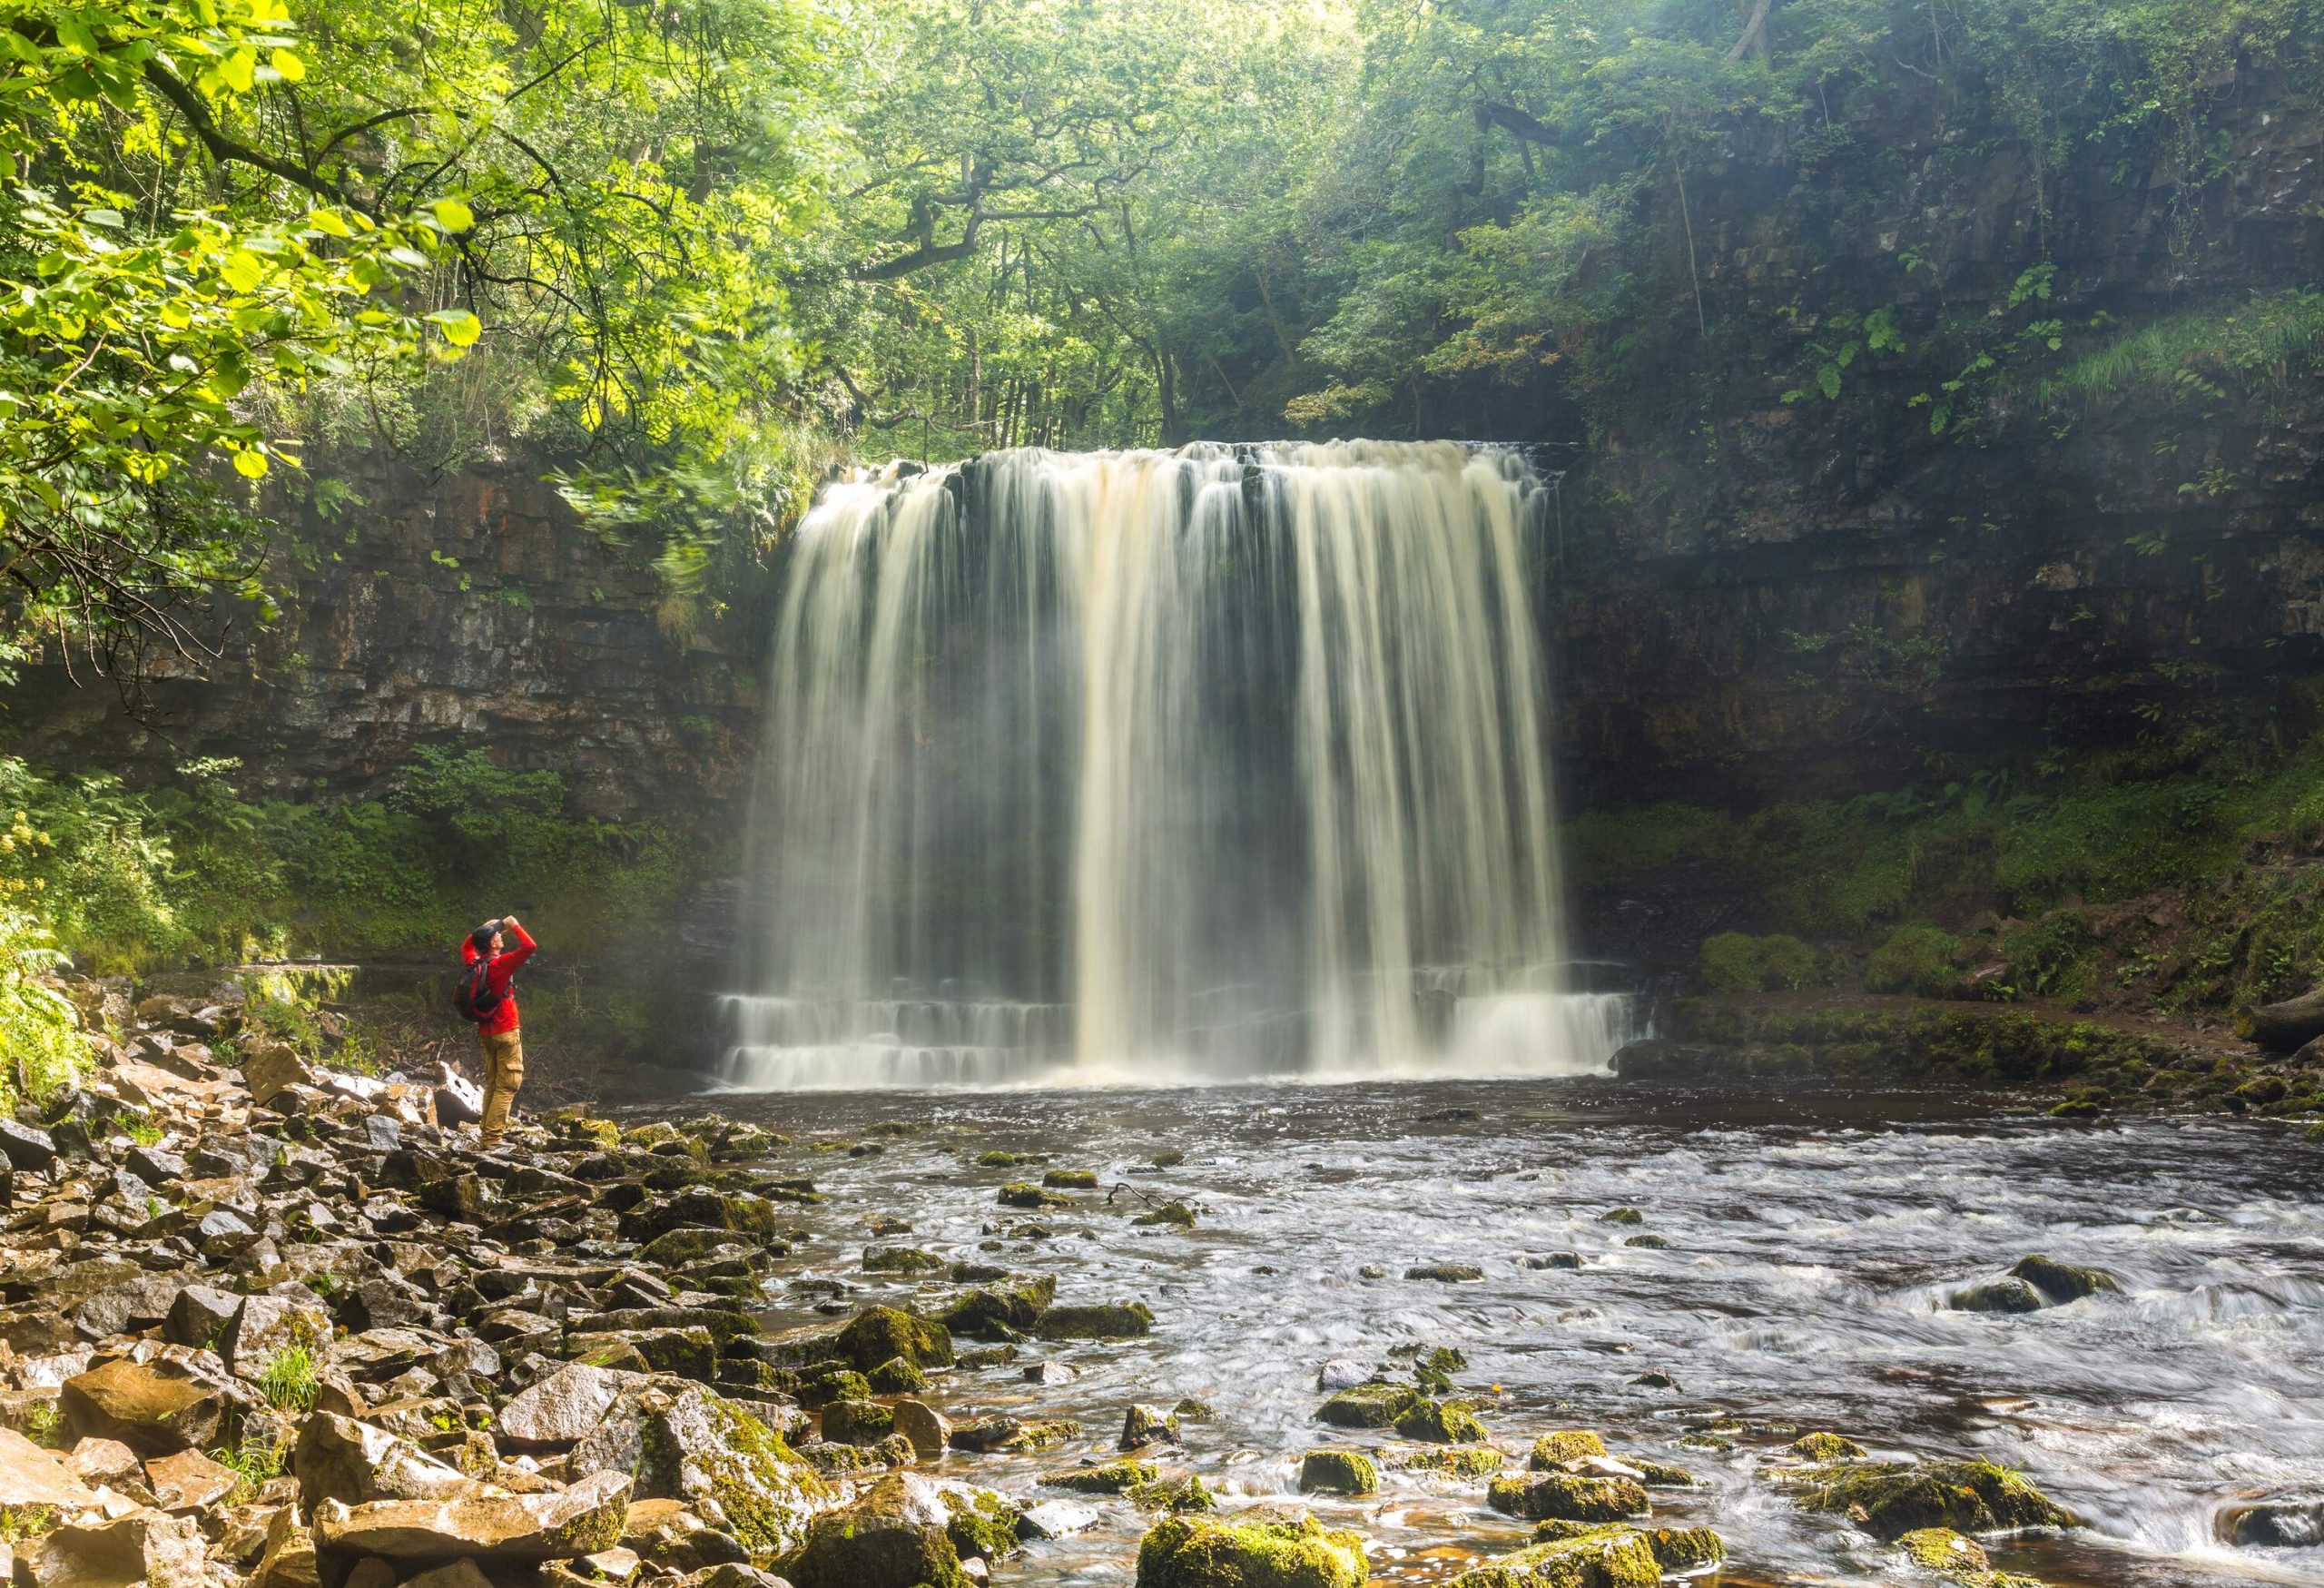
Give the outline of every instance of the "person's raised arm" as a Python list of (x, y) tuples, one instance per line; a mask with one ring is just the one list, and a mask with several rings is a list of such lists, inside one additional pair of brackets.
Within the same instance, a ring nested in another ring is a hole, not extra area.
[(503, 917), (503, 931), (513, 934), (517, 946), (506, 951), (501, 957), (511, 964), (512, 968), (528, 959), (537, 945), (519, 922), (512, 916)]

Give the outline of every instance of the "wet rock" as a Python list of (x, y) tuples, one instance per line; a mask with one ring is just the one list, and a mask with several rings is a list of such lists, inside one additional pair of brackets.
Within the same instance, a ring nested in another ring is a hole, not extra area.
[(1787, 1447), (1791, 1453), (1814, 1462), (1832, 1462), (1863, 1457), (1866, 1454), (1864, 1447), (1848, 1438), (1828, 1431), (1819, 1431), (1802, 1435)]
[(1533, 1471), (1556, 1471), (1590, 1457), (1607, 1455), (1607, 1448), (1600, 1435), (1589, 1430), (1568, 1429), (1551, 1432), (1539, 1437), (1531, 1448), (1528, 1464)]
[(1402, 1413), (1393, 1425), (1400, 1437), (1429, 1443), (1462, 1444), (1482, 1442), (1489, 1437), (1487, 1429), (1467, 1406), (1460, 1402), (1421, 1398)]
[(1127, 1453), (1157, 1444), (1179, 1442), (1180, 1435), (1178, 1420), (1170, 1410), (1156, 1406), (1137, 1402), (1126, 1413), (1118, 1447)]
[(562, 1367), (512, 1397), (501, 1407), (495, 1420), (495, 1433), (504, 1445), (515, 1450), (559, 1449), (577, 1443), (596, 1427), (623, 1390), (638, 1382), (636, 1375), (576, 1363)]
[(828, 1442), (858, 1445), (870, 1445), (895, 1432), (894, 1414), (888, 1406), (870, 1400), (837, 1400), (827, 1405), (822, 1412), (821, 1436)]
[(717, 1346), (708, 1329), (701, 1327), (667, 1327), (632, 1331), (576, 1332), (567, 1336), (566, 1346), (576, 1359), (592, 1366), (632, 1371), (641, 1364), (646, 1368), (707, 1383), (716, 1375)]
[(1136, 1227), (1194, 1228), (1197, 1222), (1195, 1211), (1183, 1201), (1173, 1199), (1132, 1218), (1131, 1223)]
[(1454, 1577), (1447, 1588), (1658, 1588), (1663, 1571), (1645, 1534), (1630, 1527), (1590, 1527), (1571, 1536), (1537, 1543)]
[(1521, 1266), (1531, 1270), (1577, 1270), (1582, 1267), (1582, 1260), (1579, 1254), (1570, 1251), (1542, 1255), (1530, 1255), (1521, 1258)]
[(1438, 1263), (1410, 1267), (1405, 1271), (1404, 1278), (1409, 1281), (1430, 1281), (1446, 1283), (1480, 1282), (1484, 1277), (1482, 1270), (1473, 1265), (1449, 1263)]
[(1149, 1462), (1121, 1460), (1092, 1466), (1055, 1471), (1043, 1475), (1039, 1481), (1041, 1484), (1083, 1494), (1117, 1494), (1158, 1481), (1161, 1469)]
[(23, 1549), (15, 1562), (16, 1582), (24, 1588), (127, 1588), (141, 1582), (153, 1588), (204, 1588), (208, 1549), (193, 1518), (168, 1515), (148, 1509), (137, 1509), (120, 1516), (59, 1526)]
[(387, 1501), (442, 1501), (474, 1487), (469, 1477), (383, 1428), (325, 1411), (310, 1414), (300, 1425), (290, 1456), (290, 1470), (297, 1480), (303, 1503), (311, 1510), (328, 1497), (353, 1504)]
[(928, 1377), (921, 1368), (901, 1357), (896, 1357), (872, 1369), (866, 1377), (874, 1394), (893, 1396), (925, 1392), (929, 1386)]
[(1001, 1186), (997, 1198), (1002, 1206), (1022, 1208), (1036, 1209), (1054, 1208), (1068, 1208), (1074, 1206), (1071, 1198), (1058, 1195), (1030, 1182), (1018, 1181)]
[(2042, 1294), (2024, 1279), (2013, 1277), (1972, 1285), (1951, 1294), (1946, 1306), (1955, 1310), (2004, 1314), (2024, 1314), (2040, 1310), (2043, 1304)]
[(1699, 1486), (1697, 1479), (1691, 1473), (1680, 1467), (1646, 1459), (1631, 1458), (1628, 1464), (1636, 1473), (1640, 1482), (1649, 1488), (1688, 1489)]
[(146, 1455), (168, 1455), (182, 1449), (209, 1447), (218, 1443), (231, 1400), (223, 1386), (199, 1378), (181, 1364), (164, 1357), (145, 1365), (123, 1357), (68, 1379), (60, 1390), (63, 1411), (82, 1432), (119, 1441)]
[(820, 1475), (791, 1449), (781, 1435), (737, 1406), (696, 1386), (676, 1391), (648, 1384), (624, 1392), (597, 1429), (575, 1447), (568, 1463), (576, 1476), (597, 1472), (634, 1475), (637, 1497), (679, 1499), (706, 1521), (740, 1540), (753, 1559), (774, 1559), (799, 1546), (808, 1517), (830, 1497)]
[(864, 1310), (840, 1331), (835, 1339), (836, 1354), (864, 1373), (897, 1356), (922, 1368), (952, 1366), (954, 1356), (949, 1332), (941, 1324), (895, 1308), (875, 1307)]
[(891, 1408), (894, 1432), (908, 1440), (919, 1460), (931, 1461), (940, 1458), (950, 1443), (951, 1425), (948, 1420), (922, 1401), (908, 1397), (896, 1400)]
[(1184, 1474), (1160, 1477), (1151, 1483), (1137, 1485), (1126, 1492), (1129, 1500), (1142, 1510), (1181, 1514), (1207, 1512), (1216, 1508), (1216, 1499), (1198, 1475)]
[[(960, 1550), (952, 1526), (957, 1506), (967, 1504), (936, 1480), (912, 1474), (890, 1474), (853, 1504), (814, 1519), (805, 1543), (787, 1570), (799, 1588), (965, 1588)], [(1008, 1539), (1014, 1543), (1013, 1515)]]
[(350, 1505), (327, 1499), (317, 1507), (314, 1534), (318, 1553), (324, 1560), (375, 1556), (399, 1563), (470, 1560), (481, 1564), (513, 1564), (569, 1558), (615, 1547), (620, 1542), (631, 1481), (616, 1472), (597, 1472), (579, 1479), (568, 1488), (537, 1494), (495, 1495), (478, 1493), (439, 1502), (392, 1500)]
[(1592, 1477), (1560, 1472), (1536, 1473), (1494, 1480), (1488, 1490), (1488, 1504), (1494, 1509), (1529, 1520), (1551, 1519), (1588, 1523), (1608, 1523), (1647, 1513), (1650, 1505), (1645, 1489), (1634, 1480), (1618, 1477)]
[(1337, 1427), (1379, 1428), (1391, 1426), (1425, 1400), (1419, 1391), (1409, 1386), (1370, 1380), (1334, 1394), (1319, 1407), (1315, 1415), (1318, 1419)]
[(1046, 1275), (975, 1289), (954, 1299), (939, 1316), (943, 1325), (952, 1333), (984, 1338), (1008, 1338), (1032, 1331), (1054, 1303), (1055, 1277)]
[(1363, 1588), (1370, 1574), (1362, 1538), (1352, 1532), (1328, 1531), (1308, 1515), (1291, 1521), (1226, 1522), (1201, 1516), (1173, 1516), (1155, 1524), (1140, 1541), (1136, 1588)]
[(2228, 1506), (2218, 1514), (2215, 1530), (2221, 1542), (2240, 1547), (2312, 1548), (2324, 1544), (2324, 1499), (2272, 1501)]
[(2103, 1270), (2064, 1264), (2036, 1253), (2021, 1258), (2009, 1269), (2010, 1276), (2028, 1283), (2052, 1303), (2062, 1304), (2100, 1294), (2119, 1294), (2122, 1287), (2113, 1276)]
[(1155, 1321), (1153, 1313), (1143, 1302), (1056, 1306), (1048, 1309), (1039, 1320), (1033, 1333), (1046, 1340), (1087, 1339), (1115, 1339), (1142, 1337), (1150, 1334)]
[(1378, 1488), (1378, 1467), (1368, 1454), (1359, 1450), (1342, 1448), (1324, 1448), (1305, 1452), (1300, 1460), (1298, 1485), (1302, 1492), (1359, 1494), (1372, 1493)]
[(2022, 1475), (1983, 1461), (1922, 1464), (1845, 1463), (1811, 1469), (1802, 1479), (1794, 1498), (1805, 1509), (1843, 1512), (1878, 1538), (1894, 1541), (1911, 1532), (1939, 1526), (1971, 1534), (2076, 1524), (2072, 1514), (2051, 1501)]
[(872, 1248), (865, 1250), (861, 1264), (866, 1273), (911, 1275), (946, 1271), (949, 1267), (947, 1260), (935, 1254), (914, 1248)]
[(1402, 1469), (1430, 1472), (1455, 1477), (1473, 1478), (1499, 1473), (1508, 1459), (1503, 1452), (1487, 1445), (1397, 1449), (1386, 1455), (1391, 1464)]
[(1599, 1221), (1602, 1223), (1634, 1226), (1642, 1223), (1644, 1216), (1640, 1210), (1628, 1207), (1616, 1207), (1600, 1215)]
[(1371, 1369), (1353, 1359), (1333, 1358), (1324, 1363), (1317, 1372), (1316, 1392), (1328, 1395), (1364, 1384), (1372, 1378)]
[(1897, 1540), (1906, 1560), (1915, 1566), (1963, 1584), (1965, 1588), (2011, 1588), (2028, 1580), (1998, 1578), (1992, 1569), (1990, 1559), (1984, 1548), (1974, 1541), (1953, 1530), (1939, 1527), (1914, 1531)]
[(1099, 1178), (1095, 1171), (1069, 1169), (1052, 1169), (1045, 1172), (1041, 1182), (1044, 1188), (1058, 1189), (1078, 1189), (1094, 1190), (1099, 1188)]
[(1064, 1537), (1085, 1530), (1096, 1524), (1101, 1514), (1096, 1508), (1073, 1502), (1058, 1500), (1044, 1502), (1026, 1507), (1019, 1516), (1019, 1531), (1021, 1537), (1030, 1541)]
[(1659, 1566), (1667, 1573), (1690, 1573), (1723, 1561), (1727, 1553), (1724, 1540), (1711, 1529), (1700, 1526), (1682, 1529), (1644, 1529), (1644, 1535)]
[(950, 1435), (950, 1448), (978, 1454), (1030, 1454), (1057, 1447), (1080, 1432), (1079, 1423), (1060, 1419), (1022, 1420), (1004, 1415), (993, 1415), (955, 1426)]

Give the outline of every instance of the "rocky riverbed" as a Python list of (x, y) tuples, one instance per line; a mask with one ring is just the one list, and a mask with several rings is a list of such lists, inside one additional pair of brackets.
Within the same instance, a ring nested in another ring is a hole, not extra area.
[(10, 1210), (0, 1243), (0, 1533), (27, 1588), (262, 1583), (277, 1588), (684, 1583), (700, 1588), (1117, 1583), (1155, 1588), (1351, 1588), (1368, 1580), (1498, 1588), (1629, 1588), (1661, 1581), (2105, 1585), (2314, 1580), (2324, 1565), (2324, 1421), (2309, 1365), (2324, 1338), (2318, 1148), (2292, 1127), (2212, 1119), (2089, 1123), (2003, 1114), (2005, 1100), (1964, 1094), (1727, 1098), (1619, 1083), (1472, 1083), (1009, 1095), (714, 1098), (656, 1117), (550, 1116), (480, 1151), (461, 1088), (335, 1073), (236, 1032), (234, 1010), (163, 998), (115, 1022), (86, 1085), (0, 1128)]

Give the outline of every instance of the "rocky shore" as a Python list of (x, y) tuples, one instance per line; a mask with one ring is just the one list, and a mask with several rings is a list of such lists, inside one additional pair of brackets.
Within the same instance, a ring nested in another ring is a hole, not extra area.
[[(947, 1388), (1070, 1380), (1059, 1351), (1132, 1351), (1169, 1320), (1133, 1296), (1073, 1296), (1001, 1260), (1054, 1214), (1094, 1210), (1095, 1175), (983, 1150), (963, 1160), (997, 1177), (985, 1262), (950, 1260), (915, 1248), (904, 1220), (872, 1219), (863, 1272), (921, 1278), (911, 1307), (852, 1305), (834, 1285), (825, 1322), (777, 1331), (766, 1323), (768, 1281), (824, 1198), (783, 1137), (713, 1115), (624, 1127), (575, 1110), (521, 1123), (498, 1150), (479, 1149), (464, 1086), (334, 1072), (266, 1040), (236, 1041), (236, 1010), (163, 997), (108, 1011), (95, 1070), (78, 1089), (0, 1124), (8, 1213), (0, 1252), (0, 1547), (22, 1588), (364, 1588), (620, 1584), (713, 1588), (950, 1588), (1006, 1578), (1019, 1553), (1126, 1507), (1145, 1531), (1120, 1573), (1143, 1588), (1358, 1588), (1391, 1564), (1372, 1539), (1294, 1502), (1207, 1484), (1182, 1461), (1212, 1410), (1196, 1399), (1120, 1405), (1118, 1433), (1052, 1417), (943, 1414)], [(1285, 1454), (1315, 1509), (1412, 1478), (1532, 1534), (1513, 1547), (1398, 1569), (1466, 1588), (1633, 1588), (1716, 1571), (1727, 1549), (1712, 1526), (1667, 1524), (1661, 1507), (1699, 1487), (1693, 1473), (1586, 1428), (1505, 1425), (1457, 1346), (1315, 1363), (1311, 1447)], [(2074, 1516), (2002, 1466), (1868, 1452), (1843, 1432), (1758, 1425), (1755, 1485), (1801, 1510), (1830, 1513), (1891, 1552), (1899, 1579), (1999, 1588), (2032, 1582), (1994, 1570), (1976, 1536), (2073, 1528)], [(2034, 1311), (2111, 1289), (2112, 1276), (2034, 1255), (1949, 1301), (1966, 1311)], [(2315, 1517), (2279, 1507), (2239, 1517), (2240, 1543), (2286, 1543)], [(1139, 1198), (1122, 1221), (1185, 1229), (1199, 1217), (1184, 1200)], [(1743, 1424), (1706, 1422), (1680, 1448), (1728, 1454)], [(1442, 1264), (1406, 1277), (1459, 1286), (1476, 1272)], [(886, 1149), (878, 1138), (827, 1146), (859, 1156)]]

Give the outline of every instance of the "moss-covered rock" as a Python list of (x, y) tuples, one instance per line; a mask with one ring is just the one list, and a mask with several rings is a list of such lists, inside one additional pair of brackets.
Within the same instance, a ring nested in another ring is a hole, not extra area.
[(953, 1514), (945, 1485), (915, 1473), (894, 1473), (883, 1477), (853, 1504), (816, 1517), (797, 1556), (786, 1564), (786, 1575), (801, 1588), (968, 1588), (970, 1580), (961, 1569), (961, 1554), (950, 1531)]
[(1805, 1435), (1797, 1439), (1787, 1447), (1791, 1453), (1810, 1461), (1827, 1463), (1864, 1457), (1866, 1453), (1856, 1442), (1833, 1432), (1818, 1431)]
[(862, 1267), (865, 1273), (903, 1275), (940, 1272), (950, 1267), (946, 1258), (921, 1249), (904, 1248), (867, 1248), (862, 1258)]
[(873, 1369), (866, 1377), (874, 1394), (893, 1396), (916, 1395), (925, 1391), (930, 1384), (927, 1376), (919, 1366), (902, 1356), (897, 1356)]
[(1155, 1464), (1136, 1460), (1121, 1460), (1093, 1466), (1061, 1470), (1044, 1474), (1039, 1480), (1041, 1484), (1083, 1494), (1117, 1494), (1158, 1481), (1161, 1470)]
[(2032, 1254), (2019, 1259), (2009, 1270), (2011, 1276), (2027, 1283), (2051, 1301), (2061, 1304), (2101, 1294), (2121, 1294), (2121, 1286), (2114, 1277), (2104, 1270), (2064, 1264), (2040, 1254)]
[(1659, 1588), (1662, 1572), (1646, 1536), (1632, 1527), (1592, 1527), (1569, 1537), (1540, 1542), (1453, 1577), (1446, 1588)]
[(953, 1333), (981, 1338), (1009, 1338), (1032, 1330), (1053, 1304), (1056, 1282), (1053, 1275), (1015, 1279), (1005, 1284), (982, 1286), (953, 1299), (938, 1314), (941, 1322)]
[(1362, 1538), (1351, 1532), (1327, 1531), (1311, 1516), (1293, 1521), (1225, 1522), (1199, 1516), (1174, 1516), (1154, 1525), (1141, 1540), (1136, 1588), (1362, 1588), (1370, 1576)]
[(1196, 1225), (1196, 1214), (1184, 1201), (1172, 1200), (1131, 1219), (1132, 1224), (1140, 1227), (1166, 1227), (1191, 1228)]
[(1073, 1206), (1070, 1198), (1057, 1195), (1031, 1182), (1017, 1181), (1006, 1184), (1000, 1189), (997, 1198), (1003, 1206), (1034, 1209)]
[(1909, 1533), (1940, 1527), (1964, 1533), (1987, 1533), (2076, 1525), (2076, 1517), (2044, 1495), (2021, 1475), (1984, 1461), (1918, 1464), (1849, 1463), (1818, 1467), (1801, 1476), (1795, 1498), (1806, 1509), (1842, 1512), (1879, 1538), (1896, 1541)]
[(1099, 1188), (1099, 1178), (1095, 1171), (1074, 1169), (1050, 1169), (1044, 1174), (1041, 1183), (1044, 1188), (1055, 1189), (1078, 1189), (1094, 1190)]
[(1334, 1426), (1362, 1428), (1389, 1427), (1425, 1401), (1425, 1397), (1412, 1386), (1376, 1381), (1344, 1388), (1325, 1400), (1315, 1415), (1320, 1420)]
[(1023, 1420), (1004, 1415), (992, 1415), (959, 1425), (951, 1430), (948, 1440), (951, 1448), (975, 1454), (1032, 1454), (1061, 1445), (1080, 1432), (1079, 1423), (1064, 1419)]
[(1647, 1513), (1650, 1505), (1644, 1486), (1629, 1478), (1590, 1476), (1558, 1472), (1536, 1473), (1495, 1479), (1488, 1489), (1488, 1504), (1494, 1509), (1529, 1520), (1554, 1519), (1590, 1523), (1610, 1523)]
[(1640, 1481), (1649, 1488), (1687, 1489), (1699, 1486), (1699, 1481), (1692, 1473), (1677, 1466), (1648, 1459), (1625, 1456), (1624, 1461), (1640, 1474)]
[(1032, 1332), (1044, 1340), (1139, 1338), (1151, 1333), (1155, 1321), (1154, 1314), (1143, 1302), (1129, 1302), (1057, 1306), (1048, 1308), (1038, 1320)]
[(1398, 1416), (1393, 1427), (1399, 1436), (1421, 1442), (1442, 1444), (1465, 1444), (1483, 1442), (1489, 1435), (1485, 1426), (1466, 1406), (1459, 1402), (1423, 1398), (1417, 1401)]
[(1019, 1552), (1019, 1527), (1023, 1509), (1001, 1494), (964, 1485), (947, 1485), (940, 1494), (950, 1514), (947, 1533), (961, 1559), (980, 1558), (991, 1563)]
[(1638, 1208), (1627, 1207), (1618, 1207), (1600, 1213), (1599, 1221), (1602, 1223), (1634, 1226), (1642, 1223), (1645, 1215)]
[(1149, 1483), (1138, 1484), (1126, 1491), (1128, 1497), (1142, 1510), (1177, 1514), (1206, 1513), (1215, 1508), (1215, 1498), (1199, 1475), (1187, 1473), (1159, 1477)]
[(1420, 1282), (1461, 1283), (1481, 1281), (1484, 1277), (1482, 1270), (1475, 1265), (1443, 1262), (1407, 1267), (1403, 1277), (1408, 1281)]
[(1442, 1474), (1450, 1476), (1471, 1478), (1489, 1475), (1500, 1472), (1509, 1458), (1501, 1450), (1482, 1444), (1397, 1449), (1387, 1454), (1386, 1459), (1397, 1468)]
[(2011, 1276), (1974, 1284), (1950, 1294), (1946, 1306), (1955, 1310), (2002, 1314), (2023, 1314), (2039, 1311), (2044, 1303), (2041, 1293), (2026, 1281)]
[(1646, 1530), (1644, 1535), (1657, 1562), (1664, 1572), (1676, 1573), (1696, 1570), (1723, 1561), (1727, 1553), (1723, 1539), (1710, 1528), (1701, 1527)]
[(1571, 1463), (1592, 1456), (1604, 1456), (1609, 1453), (1601, 1436), (1589, 1430), (1560, 1430), (1545, 1434), (1537, 1439), (1531, 1449), (1528, 1465), (1534, 1471), (1556, 1470)]
[(1344, 1448), (1320, 1448), (1305, 1452), (1301, 1458), (1297, 1484), (1303, 1492), (1318, 1492), (1350, 1494), (1370, 1494), (1378, 1488), (1378, 1467), (1370, 1455), (1360, 1450)]
[(955, 1358), (949, 1333), (942, 1324), (896, 1308), (874, 1307), (862, 1312), (837, 1335), (834, 1344), (840, 1356), (860, 1371), (866, 1372), (899, 1356), (922, 1368), (951, 1366)]
[(696, 1387), (675, 1393), (649, 1382), (625, 1389), (569, 1458), (574, 1478), (610, 1470), (633, 1477), (632, 1499), (675, 1499), (741, 1543), (755, 1561), (765, 1563), (788, 1555), (803, 1539), (810, 1519), (832, 1496), (816, 1470), (793, 1452), (781, 1435), (735, 1404)]
[(895, 1432), (893, 1409), (886, 1405), (872, 1400), (834, 1400), (822, 1409), (821, 1423), (822, 1437), (828, 1442), (862, 1446), (874, 1444)]
[(1965, 1588), (2045, 1588), (2038, 1580), (1994, 1570), (1984, 1549), (1974, 1541), (1949, 1529), (1935, 1528), (1912, 1532), (1897, 1541), (1907, 1562), (1920, 1570), (1945, 1579)]
[(867, 1376), (852, 1370), (833, 1365), (826, 1365), (802, 1374), (793, 1393), (803, 1408), (813, 1409), (842, 1400), (862, 1401), (869, 1400), (872, 1393)]

